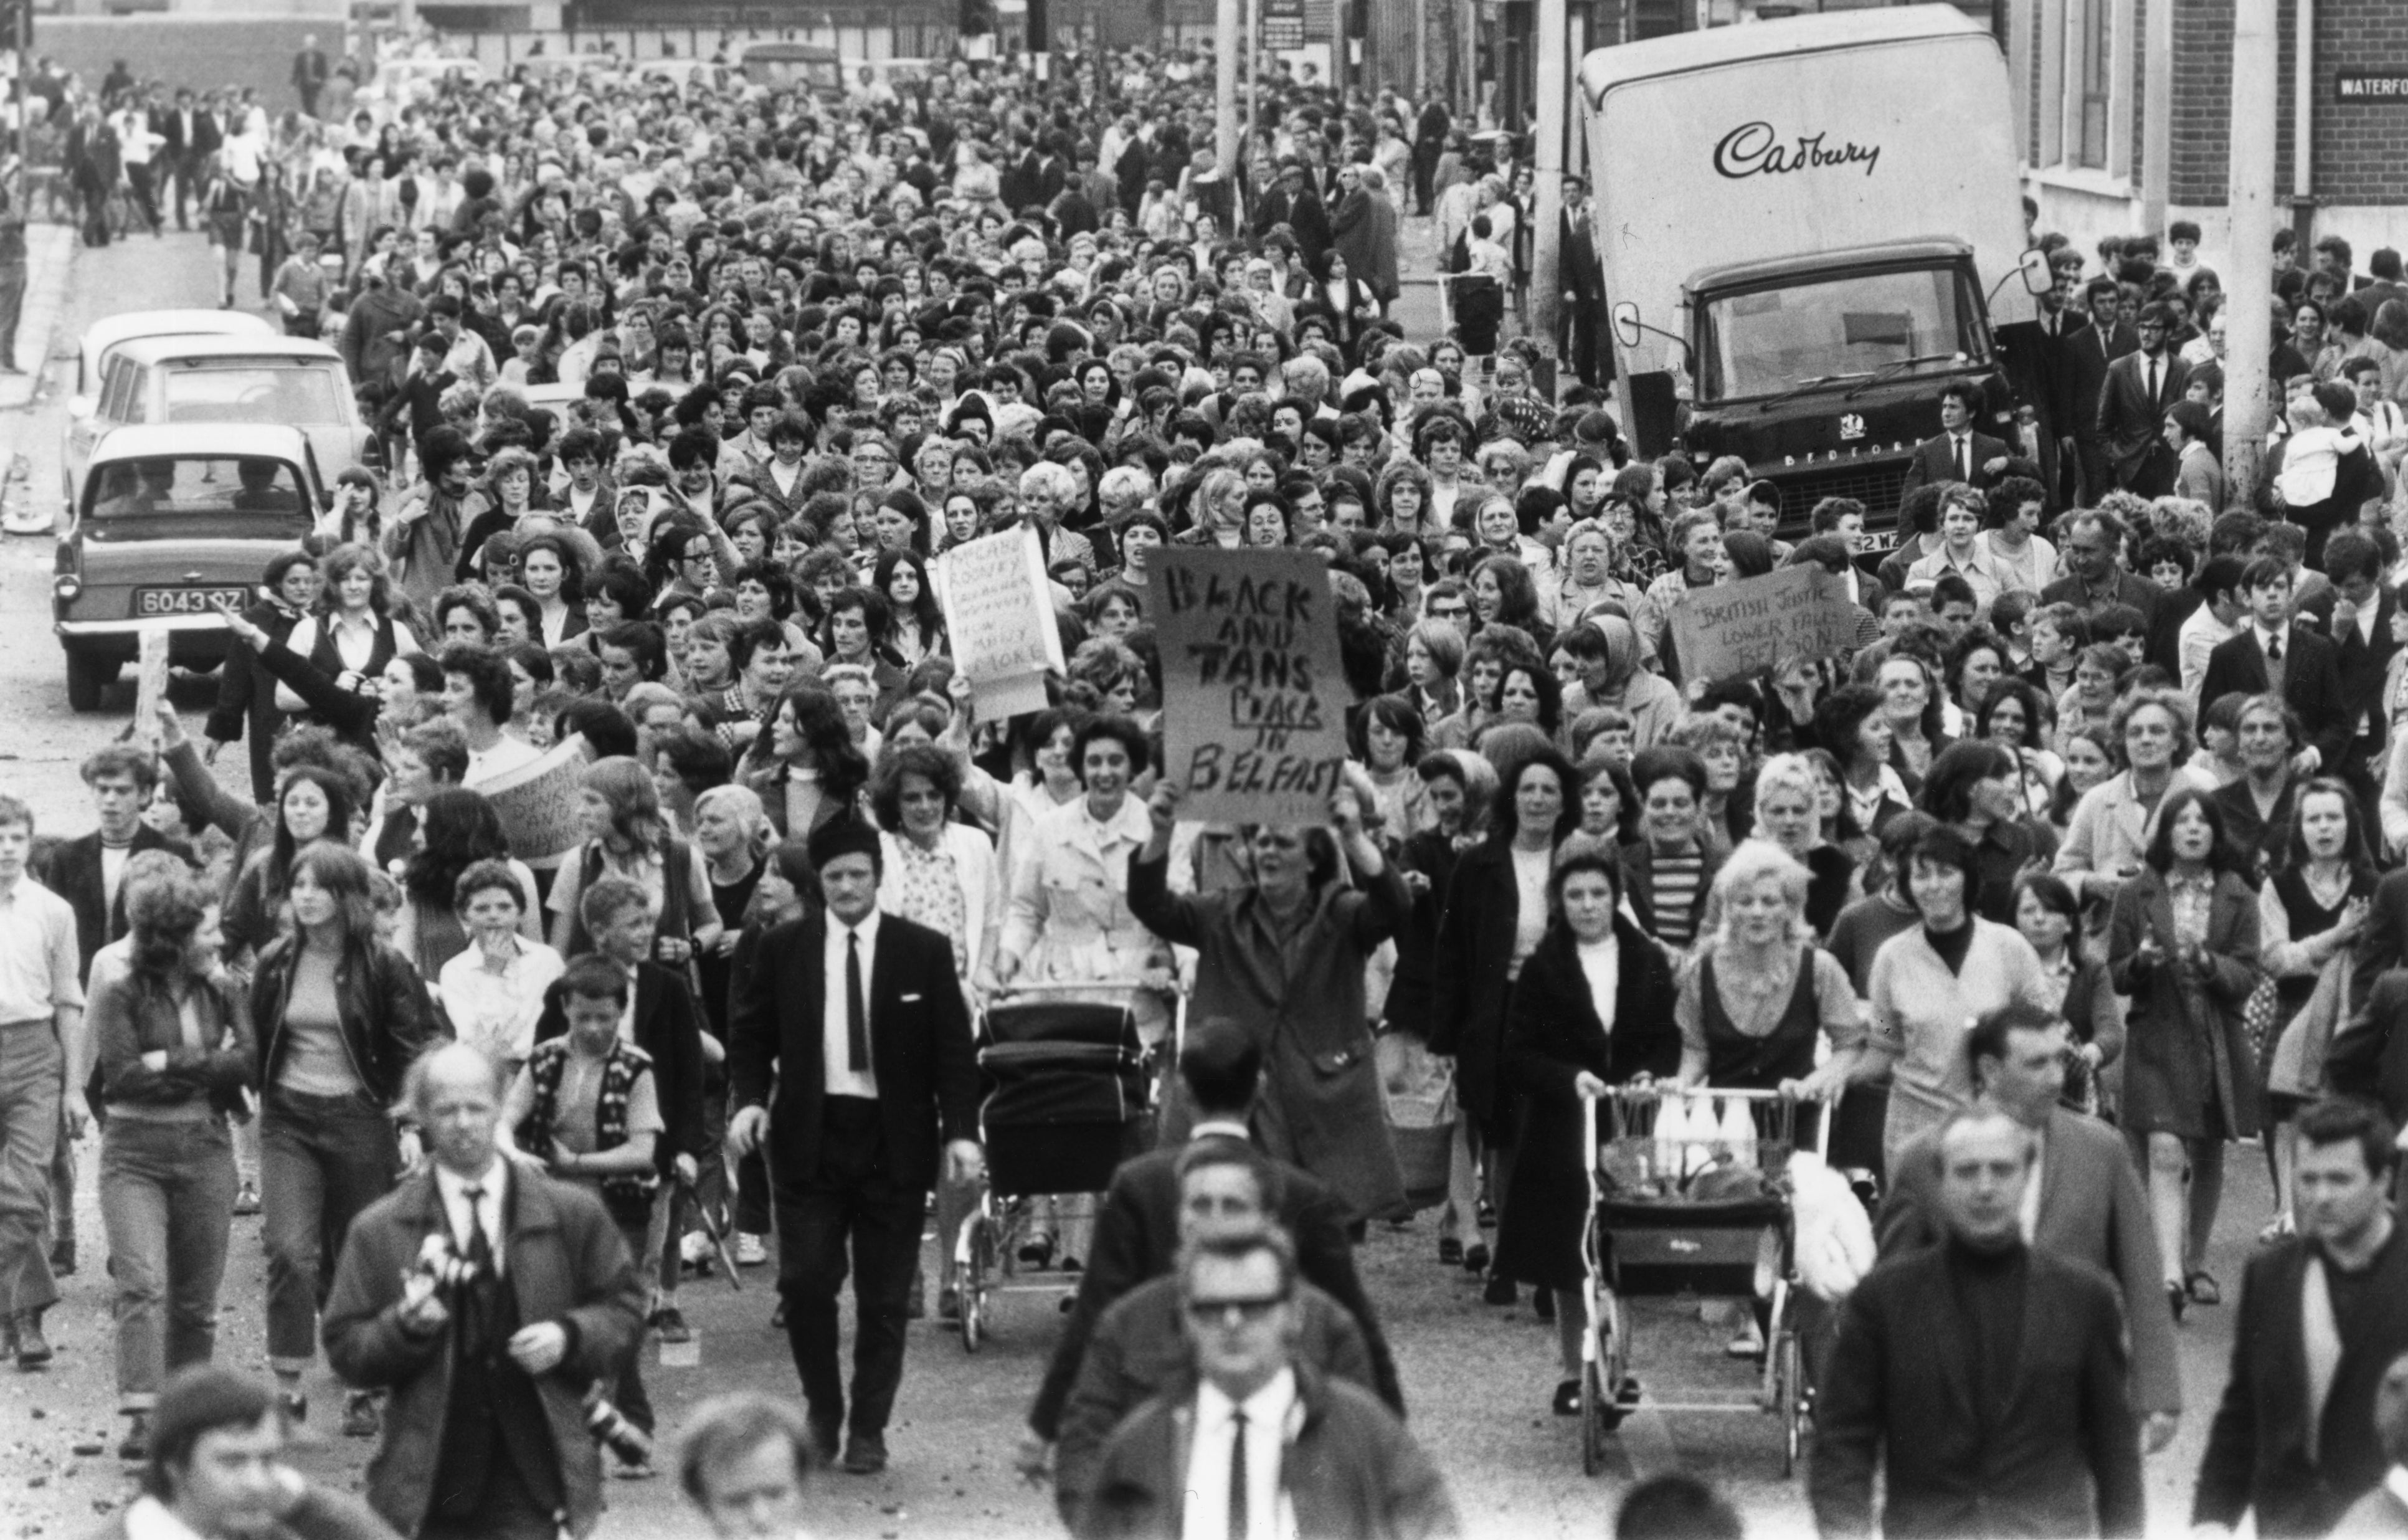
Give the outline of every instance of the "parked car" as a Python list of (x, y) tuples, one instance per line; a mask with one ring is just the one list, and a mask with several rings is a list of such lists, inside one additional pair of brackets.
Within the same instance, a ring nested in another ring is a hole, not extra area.
[(98, 710), (104, 689), (137, 654), (143, 627), (163, 625), (171, 631), (170, 659), (188, 666), (211, 667), (222, 658), (230, 640), (216, 613), (250, 604), (268, 561), (307, 536), (331, 500), (308, 436), (297, 428), (266, 423), (120, 426), (93, 448), (65, 528), (57, 540), (53, 582), (54, 629), (64, 649), (69, 702), (76, 711)]
[[(280, 335), (279, 328), (258, 314), (226, 309), (192, 309), (130, 312), (96, 320), (84, 332), (79, 351), (75, 399), (83, 399), (97, 392), (110, 359), (120, 348), (142, 339), (168, 338), (240, 337), (271, 338)], [(79, 484), (81, 459), (96, 434), (87, 435), (78, 445), (73, 404), (71, 400), (68, 427), (63, 432), (61, 462), (63, 506), (70, 506)]]
[(94, 445), (110, 431), (131, 425), (276, 424), (297, 427), (308, 435), (321, 464), (331, 476), (366, 460), (372, 431), (358, 407), (351, 376), (338, 352), (325, 343), (271, 334), (261, 336), (160, 336), (131, 339), (109, 349), (93, 392), (72, 398), (62, 439), (62, 487), (72, 501)]

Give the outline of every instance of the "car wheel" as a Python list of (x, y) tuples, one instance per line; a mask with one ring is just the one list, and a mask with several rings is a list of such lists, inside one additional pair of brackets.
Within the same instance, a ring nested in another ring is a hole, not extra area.
[(69, 649), (66, 653), (66, 678), (69, 705), (79, 713), (101, 710), (105, 689), (117, 679), (122, 665), (112, 660), (106, 660), (82, 651)]

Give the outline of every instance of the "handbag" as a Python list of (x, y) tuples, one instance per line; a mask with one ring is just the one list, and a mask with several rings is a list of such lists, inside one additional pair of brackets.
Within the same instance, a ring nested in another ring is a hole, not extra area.
[(1455, 1144), (1460, 1119), (1452, 1060), (1430, 1053), (1422, 1042), (1404, 1033), (1392, 1032), (1376, 1039), (1374, 1056), (1379, 1068), (1384, 1113), (1390, 1130), (1410, 1212), (1437, 1206), (1446, 1202)]
[(2265, 1063), (2268, 1044), (2281, 1026), (2281, 1011), (2276, 980), (2271, 973), (2259, 971), (2254, 987), (2242, 1006), (2242, 1019), (2253, 1062)]

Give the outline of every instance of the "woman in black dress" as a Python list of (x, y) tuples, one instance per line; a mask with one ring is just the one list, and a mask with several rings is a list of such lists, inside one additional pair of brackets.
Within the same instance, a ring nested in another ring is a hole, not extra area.
[(1567, 856), (1552, 874), (1550, 928), (1520, 970), (1508, 1008), (1499, 1076), (1501, 1087), (1522, 1097), (1525, 1115), (1499, 1230), (1495, 1265), (1498, 1274), (1555, 1293), (1563, 1372), (1553, 1403), (1556, 1415), (1577, 1415), (1584, 1331), (1583, 1231), (1589, 1195), (1583, 1162), (1596, 1155), (1581, 1149), (1584, 1099), (1602, 1095), (1607, 1087), (1671, 1076), (1680, 1065), (1680, 1038), (1672, 1024), (1674, 984), (1663, 953), (1621, 912), (1619, 866), (1608, 853), (1584, 851)]

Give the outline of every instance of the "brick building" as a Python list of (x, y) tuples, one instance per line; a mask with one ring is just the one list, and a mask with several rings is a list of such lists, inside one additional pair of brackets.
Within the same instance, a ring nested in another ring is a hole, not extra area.
[[(2100, 235), (2144, 230), (2152, 208), (2200, 223), (2209, 265), (2229, 261), (2226, 213), (2233, 0), (2007, 0), (2004, 31), (2026, 130), (2027, 187), (2042, 207), (2041, 228), (2061, 230), (2086, 248)], [(2385, 244), (2408, 252), (2408, 0), (2280, 0), (2275, 197), (2307, 244), (2330, 233), (2349, 239), (2361, 272), (2367, 253)]]

